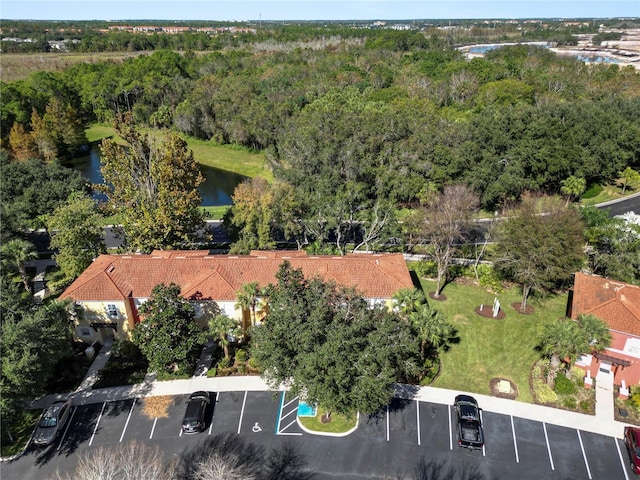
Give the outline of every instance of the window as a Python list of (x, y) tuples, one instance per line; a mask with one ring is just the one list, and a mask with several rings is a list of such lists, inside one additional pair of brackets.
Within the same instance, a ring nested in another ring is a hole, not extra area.
[(91, 329), (88, 327), (81, 327), (79, 328), (80, 332), (80, 335), (83, 337), (91, 337), (92, 335)]
[(109, 304), (106, 306), (106, 310), (109, 317), (118, 317), (118, 310), (115, 304)]

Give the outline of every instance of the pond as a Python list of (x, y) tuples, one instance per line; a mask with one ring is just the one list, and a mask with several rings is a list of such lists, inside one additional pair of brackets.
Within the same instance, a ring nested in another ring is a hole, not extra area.
[[(200, 169), (205, 181), (198, 188), (202, 198), (201, 206), (213, 206), (230, 205), (233, 203), (231, 197), (236, 186), (243, 182), (248, 177), (235, 173), (200, 164)], [(88, 155), (74, 159), (68, 166), (80, 172), (87, 180), (93, 184), (102, 184), (104, 181), (100, 169), (100, 152), (97, 144), (92, 144)], [(106, 201), (106, 196), (97, 193), (92, 197), (100, 201)]]

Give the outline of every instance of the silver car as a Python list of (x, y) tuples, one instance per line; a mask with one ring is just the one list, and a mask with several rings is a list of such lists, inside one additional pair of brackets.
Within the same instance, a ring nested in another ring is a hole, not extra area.
[(43, 413), (39, 421), (33, 436), (33, 443), (37, 445), (48, 445), (52, 443), (57, 439), (70, 416), (71, 404), (71, 399), (64, 401), (57, 401), (51, 404)]

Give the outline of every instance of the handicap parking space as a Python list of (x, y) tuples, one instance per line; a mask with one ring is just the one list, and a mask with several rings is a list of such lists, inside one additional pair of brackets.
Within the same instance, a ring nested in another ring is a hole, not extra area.
[(276, 427), (280, 403), (280, 394), (274, 397), (273, 393), (269, 392), (257, 392), (245, 392), (242, 404), (241, 417), (239, 421), (238, 433), (243, 434), (247, 434), (253, 437), (259, 436), (272, 435), (276, 434)]

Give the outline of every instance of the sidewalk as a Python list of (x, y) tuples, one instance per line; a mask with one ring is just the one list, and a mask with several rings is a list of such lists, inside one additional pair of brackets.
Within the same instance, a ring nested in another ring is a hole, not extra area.
[[(396, 397), (447, 405), (452, 405), (456, 395), (460, 393), (469, 393), (475, 397), (484, 411), (513, 416), (618, 438), (622, 438), (625, 424), (614, 420), (613, 386), (604, 381), (596, 381), (596, 415), (590, 415), (468, 392), (462, 392), (430, 387), (417, 387), (409, 385), (396, 385)], [(168, 381), (158, 381), (152, 376), (148, 376), (143, 383), (112, 388), (94, 389), (90, 387), (97, 379), (97, 371), (104, 367), (111, 355), (111, 345), (104, 345), (95, 359), (80, 387), (72, 394), (74, 406), (152, 396), (188, 394), (198, 390), (215, 391), (269, 391), (267, 384), (259, 376), (201, 377)], [(42, 397), (32, 403), (32, 408), (43, 408), (60, 395)]]

